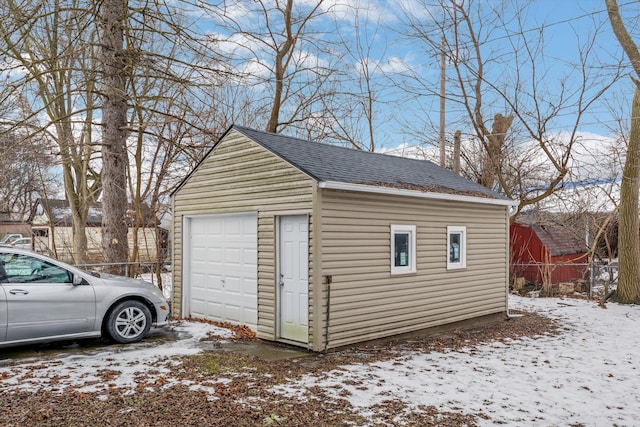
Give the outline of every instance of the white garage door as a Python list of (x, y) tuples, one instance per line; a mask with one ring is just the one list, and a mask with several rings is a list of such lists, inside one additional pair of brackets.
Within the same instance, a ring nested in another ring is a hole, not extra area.
[(255, 331), (257, 327), (257, 216), (255, 212), (239, 214), (192, 217), (189, 221), (185, 245), (188, 249), (185, 260), (188, 270), (186, 285), (188, 302), (187, 313), (193, 317), (247, 325)]

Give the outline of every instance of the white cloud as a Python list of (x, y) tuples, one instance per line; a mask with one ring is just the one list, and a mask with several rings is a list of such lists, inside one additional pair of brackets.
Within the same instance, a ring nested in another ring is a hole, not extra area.
[(399, 0), (395, 1), (391, 0), (387, 4), (395, 4), (394, 9), (399, 8), (405, 14), (412, 17), (417, 20), (433, 20), (436, 10), (439, 7), (436, 5), (429, 5), (423, 0)]
[[(398, 9), (388, 2), (384, 1), (366, 0), (332, 0), (330, 1), (325, 1), (321, 6), (322, 11), (337, 20), (346, 22), (353, 23), (357, 17), (373, 23), (379, 24), (396, 22), (398, 18), (393, 11)], [(316, 4), (316, 0), (303, 0), (303, 2), (311, 5)]]

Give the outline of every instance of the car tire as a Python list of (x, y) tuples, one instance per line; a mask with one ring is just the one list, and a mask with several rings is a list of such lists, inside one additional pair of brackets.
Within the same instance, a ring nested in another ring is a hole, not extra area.
[(140, 301), (132, 300), (126, 300), (116, 305), (109, 313), (106, 324), (106, 331), (110, 339), (121, 344), (137, 342), (143, 339), (147, 334), (150, 329), (152, 320), (150, 311), (148, 307)]

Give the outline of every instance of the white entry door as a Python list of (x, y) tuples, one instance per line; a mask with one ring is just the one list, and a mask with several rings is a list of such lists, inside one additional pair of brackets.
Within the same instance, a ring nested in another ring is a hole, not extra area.
[(306, 343), (308, 342), (308, 314), (309, 310), (308, 295), (308, 218), (305, 214), (295, 216), (284, 216), (280, 217), (279, 239), (280, 243), (279, 258), (279, 276), (280, 337), (289, 340)]
[(186, 315), (204, 319), (248, 325), (253, 331), (257, 330), (257, 216), (255, 212), (247, 213), (198, 216), (189, 219), (187, 241), (188, 252), (185, 259), (188, 271), (186, 278), (187, 305), (185, 309)]

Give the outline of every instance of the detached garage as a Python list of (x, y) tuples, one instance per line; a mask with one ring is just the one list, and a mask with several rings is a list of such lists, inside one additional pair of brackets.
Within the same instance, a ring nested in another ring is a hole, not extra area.
[(430, 162), (369, 153), (234, 126), (229, 129), (173, 194), (173, 311), (182, 316), (244, 324), (255, 330), (259, 338), (288, 343), (319, 351), (474, 318), (507, 312), (509, 233), (509, 210), (513, 202)]

